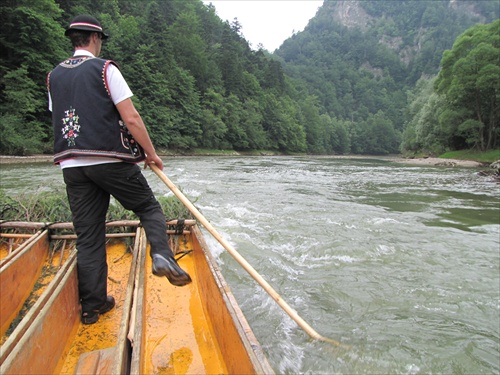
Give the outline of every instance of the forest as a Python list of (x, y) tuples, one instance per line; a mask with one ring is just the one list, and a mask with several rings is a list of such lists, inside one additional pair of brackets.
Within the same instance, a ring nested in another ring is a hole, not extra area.
[[(72, 53), (69, 41), (64, 35), (65, 28), (74, 15), (86, 13), (98, 18), (110, 37), (103, 45), (101, 57), (116, 61), (134, 94), (133, 101), (145, 121), (157, 151), (188, 153), (198, 149), (285, 153), (340, 154), (440, 153), (449, 150), (471, 149), (486, 150), (499, 149), (500, 27), (498, 6), (488, 1), (357, 1), (359, 20), (336, 17), (346, 1), (326, 1), (304, 30), (293, 35), (274, 52), (252, 48), (242, 35), (243, 26), (235, 19), (231, 22), (221, 20), (214, 5), (206, 5), (200, 0), (3, 0), (1, 6), (0, 154), (23, 155), (52, 152), (52, 130), (45, 83), (47, 73)], [(354, 28), (345, 21), (359, 22)]]

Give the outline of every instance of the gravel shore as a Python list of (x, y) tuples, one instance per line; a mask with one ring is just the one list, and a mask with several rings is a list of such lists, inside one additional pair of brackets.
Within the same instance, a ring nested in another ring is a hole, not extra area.
[(396, 162), (415, 165), (435, 166), (456, 167), (465, 167), (478, 168), (487, 166), (488, 164), (483, 163), (469, 160), (447, 159), (435, 158), (430, 157), (428, 158), (412, 158), (414, 159), (406, 158), (400, 158), (388, 159)]

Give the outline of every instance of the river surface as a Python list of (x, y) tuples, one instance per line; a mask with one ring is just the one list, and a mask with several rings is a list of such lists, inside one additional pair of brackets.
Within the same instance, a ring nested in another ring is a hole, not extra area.
[[(477, 169), (416, 166), (400, 164), (385, 160), (317, 157), (176, 157), (165, 159), (165, 172), (212, 224), (306, 322), (322, 335), (341, 342), (341, 347), (313, 340), (293, 321), (207, 232), (206, 238), (221, 266), (223, 273), (275, 371), (280, 374), (498, 374), (500, 370), (500, 186), (488, 177), (479, 177)], [(63, 185), (61, 174), (57, 167), (47, 164), (1, 165), (2, 188), (9, 194), (49, 189)], [(152, 172), (146, 171), (147, 178), (157, 195), (172, 194)]]

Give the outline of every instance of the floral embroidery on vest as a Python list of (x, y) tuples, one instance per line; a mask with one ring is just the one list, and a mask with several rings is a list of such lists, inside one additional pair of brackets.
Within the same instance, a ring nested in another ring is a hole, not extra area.
[(63, 138), (67, 140), (69, 146), (76, 146), (76, 139), (79, 135), (80, 131), (80, 126), (78, 123), (79, 117), (76, 113), (75, 108), (74, 110), (71, 106), (70, 109), (65, 111), (65, 117), (62, 118), (63, 125), (62, 130)]

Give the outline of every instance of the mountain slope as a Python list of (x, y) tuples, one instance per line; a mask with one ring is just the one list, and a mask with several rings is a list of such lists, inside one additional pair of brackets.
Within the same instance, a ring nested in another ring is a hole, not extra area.
[(491, 22), (499, 16), (498, 1), (469, 1), (447, 0), (417, 1), (365, 1), (339, 0), (325, 2), (303, 32), (293, 35), (274, 53), (283, 61), (286, 74), (298, 80), (304, 80), (308, 92), (318, 97), (321, 111), (333, 117), (354, 122), (365, 121), (369, 115), (381, 112), (393, 125), (396, 130), (401, 131), (405, 120), (404, 111), (407, 101), (406, 92), (414, 87), (419, 78), (437, 75), (443, 52), (451, 47), (458, 35), (475, 24)]

